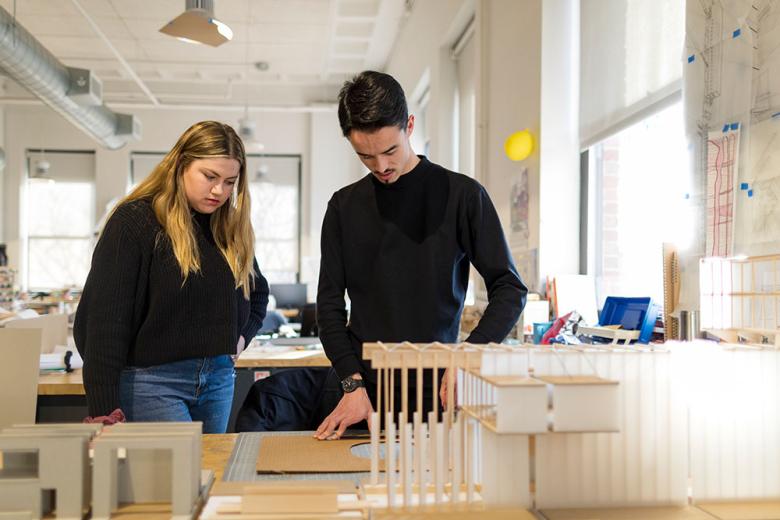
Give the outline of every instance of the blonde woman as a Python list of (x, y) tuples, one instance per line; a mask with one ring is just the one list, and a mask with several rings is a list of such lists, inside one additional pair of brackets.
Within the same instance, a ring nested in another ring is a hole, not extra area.
[(265, 316), (269, 288), (254, 259), (254, 236), (251, 224), (245, 155), (242, 142), (230, 126), (209, 120), (191, 126), (151, 174), (120, 203), (108, 219), (96, 247), (74, 325), (74, 338), (84, 361), (83, 376), (90, 416), (124, 416), (131, 421), (202, 421), (204, 433), (218, 433), (226, 431), (235, 383), (232, 356), (251, 340)]

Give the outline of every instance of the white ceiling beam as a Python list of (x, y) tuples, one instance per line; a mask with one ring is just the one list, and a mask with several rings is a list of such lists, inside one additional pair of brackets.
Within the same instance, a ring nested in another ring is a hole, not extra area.
[(160, 105), (159, 101), (137, 74), (130, 64), (125, 59), (82, 6), (78, 0), (71, 0), (73, 4), (82, 15), (98, 36), (106, 45), (127, 72), (154, 105)]
[(326, 41), (323, 47), (323, 54), (322, 67), (320, 71), (320, 80), (325, 81), (330, 71), (330, 60), (333, 49), (337, 23), (336, 24), (337, 15), (339, 8), (339, 0), (330, 0), (330, 7), (328, 19), (328, 33), (326, 37)]
[(377, 14), (377, 19), (382, 21), (382, 23), (375, 23), (370, 45), (365, 58), (364, 66), (369, 69), (380, 70), (384, 68), (394, 45), (400, 30), (402, 20), (407, 13), (407, 6), (405, 0), (381, 0)]
[[(157, 104), (136, 102), (111, 102), (111, 109), (134, 109), (175, 110), (198, 111), (211, 110), (235, 112), (243, 112), (247, 109), (244, 104), (216, 104), (210, 105), (198, 103), (194, 104), (161, 103)], [(309, 113), (332, 112), (337, 111), (337, 105), (328, 103), (318, 103), (307, 105), (256, 105), (247, 107), (250, 113)], [(36, 98), (0, 98), (0, 105), (27, 106), (43, 106), (42, 102)]]

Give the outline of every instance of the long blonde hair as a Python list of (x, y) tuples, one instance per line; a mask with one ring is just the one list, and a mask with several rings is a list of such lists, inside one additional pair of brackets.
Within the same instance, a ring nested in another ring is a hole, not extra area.
[(244, 297), (249, 299), (250, 279), (254, 277), (253, 265), (254, 255), (254, 233), (251, 223), (245, 151), (241, 140), (229, 125), (214, 121), (202, 121), (188, 128), (164, 158), (145, 179), (117, 205), (140, 199), (150, 199), (157, 219), (170, 239), (174, 253), (185, 281), (190, 273), (199, 273), (201, 268), (199, 250), (196, 244), (190, 206), (184, 188), (182, 176), (185, 170), (194, 160), (208, 158), (231, 158), (238, 161), (240, 168), (236, 185), (230, 199), (216, 210), (211, 218), (211, 230), (217, 246), (228, 263), (236, 281), (236, 288), (242, 288)]

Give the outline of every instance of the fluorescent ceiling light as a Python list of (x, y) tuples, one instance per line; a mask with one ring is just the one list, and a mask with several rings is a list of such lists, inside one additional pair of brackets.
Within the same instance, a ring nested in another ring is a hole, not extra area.
[(160, 32), (177, 38), (188, 43), (195, 43), (204, 44), (216, 47), (232, 39), (234, 34), (229, 26), (214, 17), (214, 0), (186, 0), (184, 12), (161, 28)]

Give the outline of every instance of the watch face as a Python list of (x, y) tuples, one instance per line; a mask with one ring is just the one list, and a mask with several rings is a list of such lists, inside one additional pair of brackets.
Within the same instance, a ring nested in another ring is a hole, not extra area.
[(350, 393), (356, 390), (357, 388), (362, 386), (362, 381), (354, 379), (350, 377), (348, 377), (340, 382), (345, 393)]

